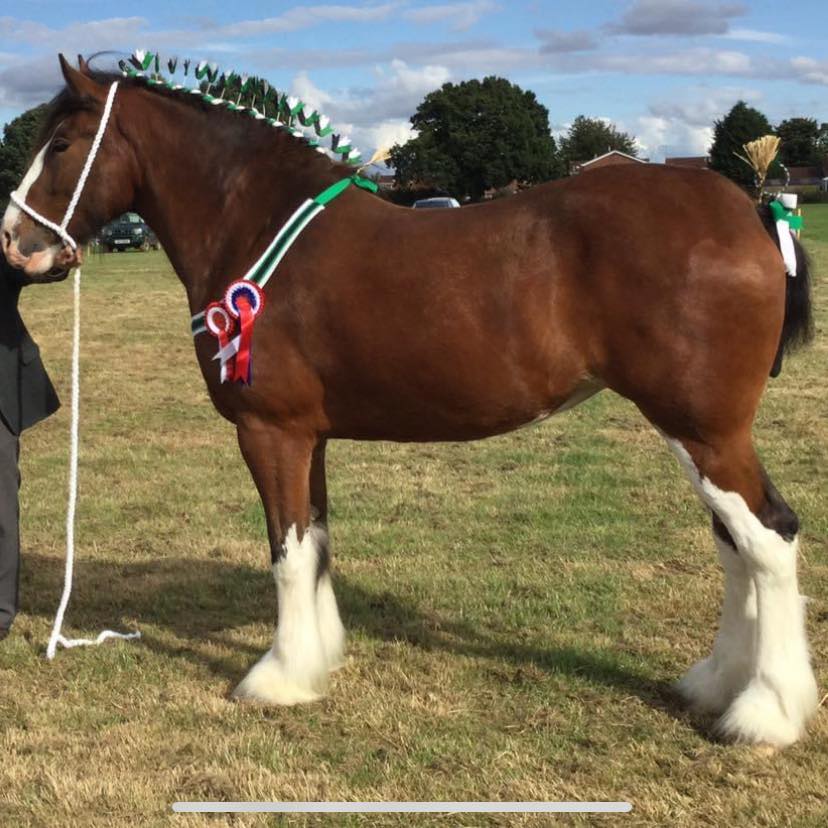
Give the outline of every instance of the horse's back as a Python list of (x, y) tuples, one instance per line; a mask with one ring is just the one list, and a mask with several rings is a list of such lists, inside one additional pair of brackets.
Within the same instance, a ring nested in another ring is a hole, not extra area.
[[(297, 244), (294, 256), (302, 268), (288, 269), (273, 288), (285, 291), (281, 322), (322, 387), (333, 434), (398, 439), (464, 439), (505, 431), (562, 407), (588, 389), (607, 386), (645, 404), (669, 387), (688, 400), (699, 377), (717, 371), (729, 382), (739, 359), (759, 366), (752, 374), (766, 376), (782, 322), (784, 276), (773, 285), (775, 252), (747, 197), (715, 173), (641, 165), (592, 171), (484, 205), (455, 209), (420, 211), (393, 207), (354, 191), (347, 196), (348, 223), (329, 220), (324, 247), (311, 236)], [(325, 256), (326, 249), (340, 250), (335, 270)]]

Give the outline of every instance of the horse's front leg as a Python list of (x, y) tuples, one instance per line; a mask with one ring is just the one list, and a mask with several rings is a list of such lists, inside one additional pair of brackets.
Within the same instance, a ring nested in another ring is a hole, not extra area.
[(327, 552), (317, 529), (311, 524), (310, 471), (316, 439), (314, 435), (280, 429), (260, 420), (245, 420), (238, 423), (238, 437), (241, 450), (257, 486), (265, 511), (278, 604), (277, 626), (271, 648), (250, 671), (234, 691), (237, 698), (287, 705), (315, 700), (323, 695), (327, 687), (329, 664), (320, 629), (317, 606), (317, 595), (320, 572), (326, 565)]
[(330, 570), (330, 547), (327, 523), (327, 495), (325, 457), (326, 441), (320, 440), (315, 447), (312, 456), (310, 476), (311, 529), (319, 546), (319, 575), (317, 587), (317, 614), (319, 627), (329, 669), (335, 670), (344, 665), (345, 641), (345, 630), (341, 621), (334, 592)]

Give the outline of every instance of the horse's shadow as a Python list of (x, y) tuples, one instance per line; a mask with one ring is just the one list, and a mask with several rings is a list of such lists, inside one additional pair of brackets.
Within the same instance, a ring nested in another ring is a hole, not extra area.
[[(264, 642), (243, 643), (232, 630), (258, 621), (270, 625), (275, 622), (275, 588), (266, 568), (228, 562), (220, 558), (202, 559), (168, 558), (149, 562), (123, 563), (108, 561), (78, 563), (69, 613), (72, 628), (92, 632), (117, 623), (120, 618), (135, 618), (166, 629), (180, 639), (230, 645), (235, 656), (220, 656), (215, 648), (197, 648), (171, 643), (144, 630), (141, 641), (151, 650), (206, 666), (228, 680), (228, 688), (239, 680), (250, 661), (240, 666), (238, 654), (260, 657)], [(620, 664), (612, 651), (585, 651), (570, 647), (539, 648), (515, 642), (505, 642), (470, 623), (425, 612), (400, 592), (373, 591), (357, 581), (338, 575), (334, 583), (345, 627), (381, 641), (404, 641), (423, 650), (444, 650), (455, 654), (503, 660), (518, 667), (529, 667), (595, 684), (601, 684), (641, 698), (647, 705), (686, 721), (686, 716), (666, 680), (651, 678)], [(63, 560), (29, 551), (23, 555), (21, 582), (21, 611), (46, 618), (53, 617), (63, 578)]]

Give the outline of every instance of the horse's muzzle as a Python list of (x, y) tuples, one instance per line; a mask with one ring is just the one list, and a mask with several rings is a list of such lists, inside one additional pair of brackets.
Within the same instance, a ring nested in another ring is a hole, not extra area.
[(10, 234), (4, 232), (2, 243), (4, 255), (11, 266), (22, 271), (34, 282), (53, 282), (65, 279), (71, 268), (79, 266), (82, 262), (82, 252), (80, 248), (74, 250), (68, 245), (63, 245), (56, 254), (53, 248), (38, 250), (26, 255), (21, 252), (16, 241), (11, 239)]

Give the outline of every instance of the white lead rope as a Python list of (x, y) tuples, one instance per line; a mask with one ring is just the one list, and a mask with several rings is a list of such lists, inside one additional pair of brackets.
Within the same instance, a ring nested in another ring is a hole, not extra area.
[(81, 271), (78, 267), (74, 272), (74, 324), (73, 328), (70, 445), (69, 480), (69, 490), (66, 525), (66, 560), (63, 590), (46, 653), (47, 659), (52, 660), (55, 656), (58, 644), (66, 648), (97, 645), (109, 638), (132, 639), (140, 638), (140, 632), (125, 634), (107, 630), (102, 631), (95, 639), (68, 639), (61, 634), (64, 616), (71, 595), (74, 563), (74, 535), (78, 482), (80, 375), (80, 289)]

